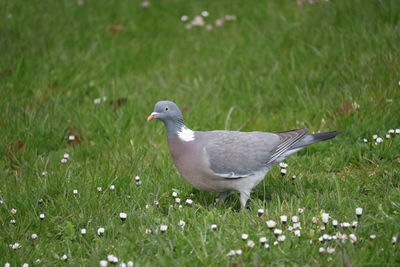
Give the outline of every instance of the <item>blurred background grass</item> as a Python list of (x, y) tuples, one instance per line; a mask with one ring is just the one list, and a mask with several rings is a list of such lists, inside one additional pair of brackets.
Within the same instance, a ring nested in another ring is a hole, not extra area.
[[(345, 133), (333, 141), (313, 146), (288, 160), (295, 170), (288, 172), (301, 178), (294, 182), (279, 178), (278, 170), (272, 171), (253, 196), (252, 210), (265, 206), (272, 216), (294, 213), (298, 207), (308, 206), (308, 219), (323, 209), (335, 212), (337, 216), (351, 216), (356, 206), (361, 205), (372, 213), (368, 229), (360, 230), (367, 237), (372, 230), (383, 234), (387, 239), (363, 243), (360, 248), (346, 247), (333, 257), (334, 265), (348, 264), (346, 256), (354, 263), (383, 262), (398, 263), (399, 259), (388, 240), (399, 231), (399, 140), (386, 140), (380, 147), (362, 143), (361, 138), (371, 139), (372, 134), (384, 135), (389, 128), (400, 127), (399, 56), (399, 32), (400, 2), (396, 0), (334, 0), (300, 5), (293, 0), (277, 1), (151, 1), (149, 8), (143, 8), (140, 1), (82, 1), (54, 1), (48, 0), (12, 1), (0, 0), (0, 111), (1, 194), (5, 204), (1, 207), (0, 254), (2, 260), (20, 263), (41, 258), (46, 265), (59, 265), (58, 256), (66, 253), (71, 257), (70, 264), (93, 265), (113, 251), (144, 265), (224, 265), (231, 262), (225, 257), (228, 250), (240, 246), (237, 240), (248, 227), (256, 235), (266, 227), (249, 213), (238, 214), (228, 209), (238, 205), (236, 196), (220, 207), (212, 206), (214, 195), (195, 192), (196, 208), (174, 211), (168, 208), (172, 188), (179, 189), (187, 197), (193, 190), (180, 179), (169, 158), (163, 126), (159, 123), (144, 123), (156, 101), (164, 99), (175, 101), (183, 110), (188, 126), (195, 130), (227, 129), (249, 131), (278, 131), (307, 127), (313, 132), (336, 129)], [(292, 242), (280, 251), (271, 251), (267, 256), (262, 248), (245, 254), (238, 263), (246, 265), (259, 263), (313, 265), (327, 262), (327, 257), (319, 255), (315, 247)], [(144, 229), (163, 223), (175, 224), (181, 218), (192, 222), (187, 233), (172, 229), (168, 236), (144, 236)], [(204, 20), (213, 26), (211, 32), (202, 27), (185, 28), (180, 16), (198, 16), (203, 9), (211, 14)], [(64, 236), (69, 224), (75, 229), (92, 227), (92, 236), (85, 241), (76, 233)], [(228, 226), (216, 238), (206, 237), (210, 222)], [(221, 28), (214, 25), (215, 20), (228, 14), (235, 14), (238, 20), (225, 22)], [(95, 229), (102, 225), (113, 231), (102, 239), (94, 237)], [(7, 247), (18, 239), (31, 244), (16, 252)], [(133, 220), (121, 226), (116, 215), (124, 209)], [(18, 207), (17, 225), (9, 225), (11, 207)], [(96, 193), (96, 186), (106, 188), (111, 184), (116, 184), (116, 192)], [(143, 207), (157, 199), (162, 205), (150, 213)], [(33, 230), (41, 236), (34, 246), (28, 239)], [(142, 187), (136, 187), (132, 178), (137, 174), (143, 178)], [(73, 146), (66, 139), (71, 132), (77, 136), (77, 145)], [(64, 152), (72, 154), (68, 164), (59, 164)], [(48, 214), (49, 221), (39, 223), (37, 215), (41, 212)], [(107, 100), (96, 105), (93, 100), (104, 96)], [(80, 189), (79, 198), (71, 195), (74, 188)], [(36, 204), (39, 198), (45, 199), (45, 205)]]

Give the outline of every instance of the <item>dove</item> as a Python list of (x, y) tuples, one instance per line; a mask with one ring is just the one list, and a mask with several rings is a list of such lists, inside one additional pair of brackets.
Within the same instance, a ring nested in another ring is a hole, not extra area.
[(259, 131), (247, 132), (218, 130), (210, 131), (193, 131), (186, 126), (182, 113), (177, 105), (170, 101), (160, 101), (155, 104), (154, 111), (148, 116), (147, 121), (155, 119), (161, 120), (165, 124), (169, 150), (176, 168), (184, 179), (198, 190), (219, 193), (218, 202), (223, 201), (233, 192), (239, 192), (241, 208), (246, 207), (252, 189), (260, 183), (271, 168), (289, 156), (309, 145), (333, 138), (341, 133), (337, 131), (330, 131), (308, 135), (308, 129), (299, 129), (282, 132), (263, 132)]

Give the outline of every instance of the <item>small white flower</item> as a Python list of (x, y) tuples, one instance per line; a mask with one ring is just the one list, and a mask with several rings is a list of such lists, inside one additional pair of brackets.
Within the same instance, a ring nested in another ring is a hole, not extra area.
[(151, 5), (150, 1), (146, 0), (142, 2), (141, 5), (142, 8), (147, 8)]
[(327, 213), (322, 213), (321, 218), (322, 216), (322, 221), (325, 225), (326, 224), (329, 222), (329, 214)]
[(105, 228), (101, 227), (97, 229), (97, 233), (100, 237), (101, 236), (105, 233)]
[(286, 238), (286, 236), (284, 235), (279, 235), (277, 238), (278, 241), (280, 242), (284, 242)]
[(298, 223), (299, 221), (299, 217), (297, 216), (292, 216), (292, 218), (291, 218), (293, 223)]
[(63, 158), (59, 161), (62, 163), (67, 163), (68, 160), (64, 158)]
[(166, 232), (168, 228), (168, 225), (160, 225), (160, 231), (162, 232)]
[(145, 231), (145, 234), (151, 234), (152, 232), (152, 230), (147, 228)]
[(114, 189), (115, 191), (115, 185), (110, 185), (109, 189), (113, 191)]
[(301, 235), (301, 234), (300, 230), (295, 230), (294, 233), (295, 236), (300, 237)]
[(204, 26), (205, 22), (204, 24), (204, 20), (202, 16), (197, 16), (192, 20), (191, 24), (194, 26)]
[(397, 236), (393, 236), (392, 239), (392, 243), (393, 245), (397, 243)]
[(147, 203), (145, 206), (145, 209), (149, 209), (149, 205)]
[(217, 229), (217, 225), (215, 224), (211, 224), (210, 228), (212, 229), (210, 230), (216, 230)]
[(299, 221), (298, 223), (294, 223), (293, 225), (293, 229), (301, 229), (301, 224)]
[(96, 104), (100, 104), (101, 102), (101, 98), (97, 98), (93, 100), (93, 103)]
[(260, 243), (263, 244), (267, 242), (269, 240), (265, 237), (260, 237), (259, 240)]
[(155, 200), (154, 199), (154, 203), (153, 201), (154, 206), (158, 206), (159, 205), (159, 201)]
[(227, 254), (227, 256), (232, 257), (230, 256), (235, 256), (236, 255), (236, 251), (234, 250), (230, 250)]
[(270, 245), (266, 243), (265, 245), (264, 243), (264, 248), (269, 249), (270, 247)]
[(209, 31), (213, 29), (213, 26), (211, 24), (207, 24), (205, 27), (207, 31), (208, 30)]
[(346, 222), (342, 222), (344, 223), (341, 223), (341, 227), (345, 228), (349, 228), (350, 227), (350, 223)]
[(286, 224), (287, 222), (287, 216), (286, 215), (282, 215), (281, 217), (280, 215), (280, 219), (282, 224)]
[(16, 224), (16, 220), (15, 219), (11, 219), (10, 222), (12, 224)]
[(236, 15), (225, 15), (225, 19), (228, 21), (231, 21), (236, 20), (237, 16), (236, 18)]
[(286, 175), (287, 171), (286, 169), (281, 169), (280, 172), (282, 176), (285, 175)]
[(49, 173), (47, 171), (43, 171), (41, 174), (43, 176), (45, 176)]
[(299, 214), (303, 214), (305, 210), (305, 208), (298, 208), (298, 212)]
[(327, 250), (323, 247), (320, 247), (319, 250), (320, 253), (325, 253), (326, 251)]
[(335, 248), (333, 247), (327, 247), (326, 251), (328, 254), (332, 254), (335, 253)]
[(140, 181), (140, 176), (135, 176), (134, 180), (135, 178), (135, 181)]
[(357, 242), (357, 238), (355, 234), (350, 234), (349, 237), (352, 244), (353, 242), (353, 244)]
[(31, 235), (31, 239), (36, 240), (38, 237), (38, 235), (34, 233)]
[(208, 11), (202, 11), (201, 14), (203, 17), (208, 17), (209, 15)]
[(42, 213), (42, 214), (39, 215), (39, 218), (42, 220), (44, 220), (45, 216), (46, 215)]
[(181, 15), (181, 21), (188, 21), (189, 17), (187, 15), (183, 15), (182, 17)]
[(326, 234), (325, 233), (322, 237), (323, 240), (331, 240), (332, 239), (330, 235)]
[(80, 229), (80, 231), (81, 235), (85, 235), (87, 232), (88, 231), (84, 228)]
[(355, 228), (358, 226), (358, 222), (357, 221), (353, 221), (352, 223), (352, 227)]
[(108, 263), (106, 260), (101, 260), (99, 263), (101, 267), (107, 267)]
[(185, 221), (181, 220), (178, 222), (178, 226), (183, 227), (181, 228), (185, 227), (186, 224)]
[(274, 229), (274, 233), (275, 235), (279, 235), (282, 234), (282, 230), (280, 229)]
[(189, 199), (186, 199), (185, 203), (189, 205), (192, 205), (193, 204), (193, 200)]
[(29, 264), (27, 263), (25, 263), (21, 266), (24, 267), (29, 267)]
[(181, 205), (179, 205), (178, 208), (181, 209), (184, 207)]
[(248, 234), (242, 234), (241, 236), (242, 240), (247, 240), (248, 238)]
[(332, 221), (332, 225), (335, 227), (339, 226), (338, 225), (338, 221), (335, 219), (333, 220)]
[(324, 225), (320, 226), (319, 230), (320, 229), (322, 231), (323, 231), (327, 228), (325, 227), (327, 226)]
[(383, 139), (380, 137), (379, 136), (376, 140), (376, 144), (377, 142), (378, 144), (383, 142)]
[(367, 143), (368, 141), (365, 137), (363, 140), (364, 143)]
[(316, 217), (312, 217), (312, 223), (315, 224), (319, 221), (318, 220)]
[(128, 261), (127, 263), (127, 267), (134, 267), (134, 263), (132, 261)]
[(255, 246), (255, 242), (251, 240), (248, 240), (247, 242), (247, 246), (251, 248), (253, 248)]
[(264, 209), (260, 209), (262, 208), (258, 209), (257, 213), (259, 214), (257, 215), (261, 217), (264, 213), (265, 212)]
[(377, 136), (376, 134), (371, 137), (375, 140), (378, 138), (378, 134)]
[(217, 27), (221, 27), (224, 23), (224, 18), (220, 18), (216, 20), (215, 19), (215, 24)]
[(110, 253), (107, 257), (107, 261), (111, 263), (117, 263), (118, 262), (118, 258), (115, 256), (111, 254)]
[(16, 250), (17, 249), (21, 248), (21, 245), (17, 242), (15, 243), (10, 245), (12, 249)]
[(74, 195), (77, 195), (78, 194), (78, 190), (76, 189), (74, 189), (73, 192)]
[(7, 262), (6, 262), (4, 266), (5, 267), (11, 267), (11, 264)]
[(122, 212), (119, 214), (120, 219), (122, 220), (126, 220), (127, 216), (127, 214)]
[(235, 251), (236, 255), (241, 255), (242, 254), (242, 250), (240, 249), (239, 249)]
[(363, 208), (358, 207), (358, 208), (355, 209), (355, 212), (357, 216), (361, 216), (363, 212)]
[(388, 140), (389, 138), (390, 140), (391, 136), (390, 134), (386, 134), (385, 136)]
[(272, 244), (276, 246), (280, 243), (277, 241), (276, 241)]
[(393, 129), (389, 129), (388, 132), (390, 134), (394, 134), (395, 132), (395, 130)]
[(375, 234), (372, 234), (370, 235), (370, 239), (373, 239), (371, 240), (376, 239), (376, 235)]
[(292, 180), (296, 180), (297, 178), (296, 174), (295, 176), (294, 174), (292, 177)]
[(267, 222), (266, 220), (267, 227), (271, 229), (275, 227), (276, 226), (276, 222), (272, 220), (268, 220)]
[(102, 187), (97, 187), (97, 191), (100, 192), (102, 191)]
[(282, 162), (278, 165), (282, 168), (287, 168), (288, 166), (288, 164), (286, 163)]
[(176, 198), (177, 196), (178, 198), (178, 193), (174, 191), (172, 193), (172, 197)]
[(360, 108), (360, 106), (357, 102), (353, 102), (352, 105), (353, 109), (356, 110)]
[(134, 183), (139, 186), (140, 184), (141, 186), (142, 182), (141, 180), (137, 181)]
[(175, 202), (178, 203), (182, 202), (181, 201), (181, 199), (179, 198), (175, 198)]
[(71, 141), (75, 140), (75, 136), (73, 135), (69, 135), (68, 138), (69, 141)]
[(69, 159), (69, 154), (68, 153), (64, 153), (63, 158), (65, 159)]
[(400, 134), (400, 129), (395, 129), (395, 133), (398, 134)]
[(63, 256), (62, 255), (60, 259), (65, 261), (69, 258), (68, 257), (65, 253)]

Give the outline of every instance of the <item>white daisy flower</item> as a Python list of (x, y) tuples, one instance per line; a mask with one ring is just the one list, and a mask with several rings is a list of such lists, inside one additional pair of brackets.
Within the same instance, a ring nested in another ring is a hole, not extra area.
[(333, 247), (327, 247), (326, 251), (328, 254), (332, 254), (335, 253), (335, 248)]
[(38, 237), (38, 235), (34, 233), (31, 235), (31, 239), (36, 240)]
[(357, 216), (361, 216), (363, 212), (363, 208), (358, 207), (358, 208), (355, 209), (355, 212)]
[(194, 26), (204, 26), (205, 23), (203, 17), (201, 16), (194, 16), (196, 17), (192, 20), (191, 24)]
[(101, 227), (97, 229), (97, 233), (100, 237), (101, 236), (105, 233), (105, 228)]
[(288, 164), (284, 162), (279, 163), (279, 166), (282, 168), (287, 168), (288, 166)]
[(125, 219), (126, 221), (127, 215), (127, 214), (122, 212), (119, 214), (120, 219), (124, 221)]
[(400, 134), (400, 129), (395, 129), (395, 133), (398, 134)]
[(266, 243), (265, 245), (264, 243), (264, 248), (269, 249), (270, 247), (270, 245)]
[(329, 222), (329, 214), (327, 213), (322, 213), (321, 218), (322, 216), (322, 221), (325, 225), (326, 224)]
[(135, 176), (135, 181), (140, 181), (140, 176)]
[(378, 138), (378, 134), (377, 136), (376, 134), (371, 137), (375, 140)]
[(181, 21), (188, 21), (189, 17), (187, 15), (183, 15), (182, 17), (181, 15)]
[(99, 263), (101, 267), (107, 267), (108, 263), (106, 260), (101, 260)]
[(379, 136), (376, 140), (376, 144), (377, 142), (378, 144), (383, 142), (383, 139), (380, 137)]
[(248, 238), (248, 234), (242, 234), (241, 236), (242, 240), (247, 240)]
[(350, 227), (350, 223), (346, 222), (342, 222), (344, 223), (341, 223), (341, 227), (345, 228), (349, 228)]
[(202, 11), (201, 14), (203, 17), (208, 17), (209, 16), (209, 12), (207, 11)]
[(283, 231), (280, 229), (274, 229), (274, 234), (277, 235), (281, 235)]
[(181, 201), (181, 199), (179, 198), (175, 198), (175, 202), (178, 203), (182, 202)]
[(286, 224), (287, 222), (287, 216), (286, 215), (282, 215), (281, 217), (280, 215), (280, 219), (282, 224)]
[(242, 255), (242, 251), (243, 250), (239, 249), (235, 251), (236, 255)]
[(275, 246), (276, 246), (280, 243), (277, 241), (276, 241), (272, 244)]
[(318, 220), (316, 217), (312, 217), (312, 223), (315, 224), (319, 221)]
[(351, 234), (350, 233), (349, 238), (351, 242), (352, 244), (353, 242), (353, 244), (357, 242), (357, 238), (355, 234)]
[(332, 221), (332, 225), (335, 227), (339, 226), (338, 225), (338, 221), (335, 219), (333, 220)]
[(17, 242), (15, 243), (10, 245), (12, 249), (16, 250), (17, 249), (21, 248), (21, 245)]
[(276, 222), (272, 220), (268, 220), (267, 222), (266, 220), (267, 227), (271, 229), (275, 227), (277, 223)]
[(279, 235), (277, 238), (278, 241), (280, 242), (284, 242), (286, 238), (286, 236), (284, 235)]
[(39, 215), (39, 218), (42, 220), (44, 220), (45, 216), (46, 215), (42, 213), (42, 214)]
[(60, 259), (65, 261), (69, 258), (68, 257), (65, 253), (64, 255), (60, 257)]
[(375, 234), (372, 234), (370, 235), (370, 239), (373, 239), (371, 240), (376, 239), (376, 235)]
[(81, 235), (85, 235), (87, 232), (88, 231), (84, 228), (80, 229), (80, 231)]
[(294, 229), (301, 229), (301, 224), (299, 221), (298, 223), (294, 223), (293, 226)]
[(280, 172), (282, 176), (286, 175), (287, 171), (286, 169), (281, 169)]
[(260, 237), (259, 240), (260, 243), (263, 244), (267, 242), (269, 240), (265, 237)]
[(292, 216), (292, 218), (291, 218), (293, 223), (298, 223), (299, 221), (299, 217), (297, 216)]
[(172, 193), (172, 197), (176, 198), (177, 196), (178, 198), (178, 193), (174, 191)]
[(97, 191), (100, 192), (102, 191), (102, 187), (97, 187)]
[(65, 159), (69, 159), (69, 154), (68, 153), (64, 153), (63, 158)]
[(128, 261), (127, 263), (127, 267), (134, 267), (134, 263), (132, 261)]
[(69, 135), (68, 138), (69, 141), (74, 141), (75, 140), (75, 136), (73, 135)]
[(305, 210), (305, 208), (298, 208), (298, 212), (299, 214), (303, 214)]
[(117, 263), (118, 262), (118, 258), (115, 256), (111, 254), (110, 253), (107, 257), (107, 261), (111, 263)]
[(178, 222), (178, 226), (183, 227), (181, 228), (185, 227), (186, 224), (185, 221), (181, 220)]
[(186, 199), (185, 203), (189, 205), (192, 205), (193, 204), (193, 200), (189, 199)]
[(393, 236), (392, 239), (392, 243), (394, 246), (397, 242), (397, 236)]
[(385, 136), (388, 140), (389, 138), (390, 140), (391, 136), (390, 134), (386, 134)]
[(215, 224), (211, 224), (210, 228), (212, 229), (210, 230), (216, 230), (217, 229), (217, 225)]
[(253, 248), (255, 246), (255, 242), (251, 240), (248, 240), (247, 243), (247, 247)]
[(369, 141), (365, 138), (363, 138), (363, 142), (366, 143)]
[(162, 232), (166, 232), (168, 229), (168, 225), (160, 225), (160, 231)]
[(15, 219), (11, 219), (10, 222), (12, 224), (16, 224), (16, 220)]
[(319, 250), (320, 253), (325, 253), (326, 251), (327, 250), (323, 247), (320, 247)]
[(78, 190), (76, 189), (74, 189), (73, 192), (74, 195), (77, 195), (78, 194)]
[(147, 228), (145, 231), (145, 234), (151, 234), (152, 232), (152, 230)]
[(63, 158), (59, 161), (62, 163), (67, 163), (68, 160), (64, 158)]
[(358, 222), (357, 221), (353, 221), (352, 223), (352, 227), (355, 228), (358, 226)]
[(264, 213), (264, 209), (260, 209), (262, 208), (258, 209), (257, 213), (259, 214), (257, 215), (261, 217)]
[(109, 189), (113, 191), (114, 189), (115, 191), (115, 185), (110, 185)]
[(294, 234), (296, 237), (300, 237), (301, 235), (301, 234), (300, 230), (296, 230), (295, 229)]
[(227, 254), (227, 256), (232, 257), (230, 256), (235, 256), (236, 255), (236, 251), (234, 250), (230, 250)]

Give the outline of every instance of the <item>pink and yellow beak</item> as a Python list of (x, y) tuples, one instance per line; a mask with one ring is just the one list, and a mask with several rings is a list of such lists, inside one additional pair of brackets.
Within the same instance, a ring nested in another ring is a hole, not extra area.
[(153, 120), (155, 117), (155, 115), (159, 114), (156, 112), (151, 113), (147, 118), (147, 121)]

